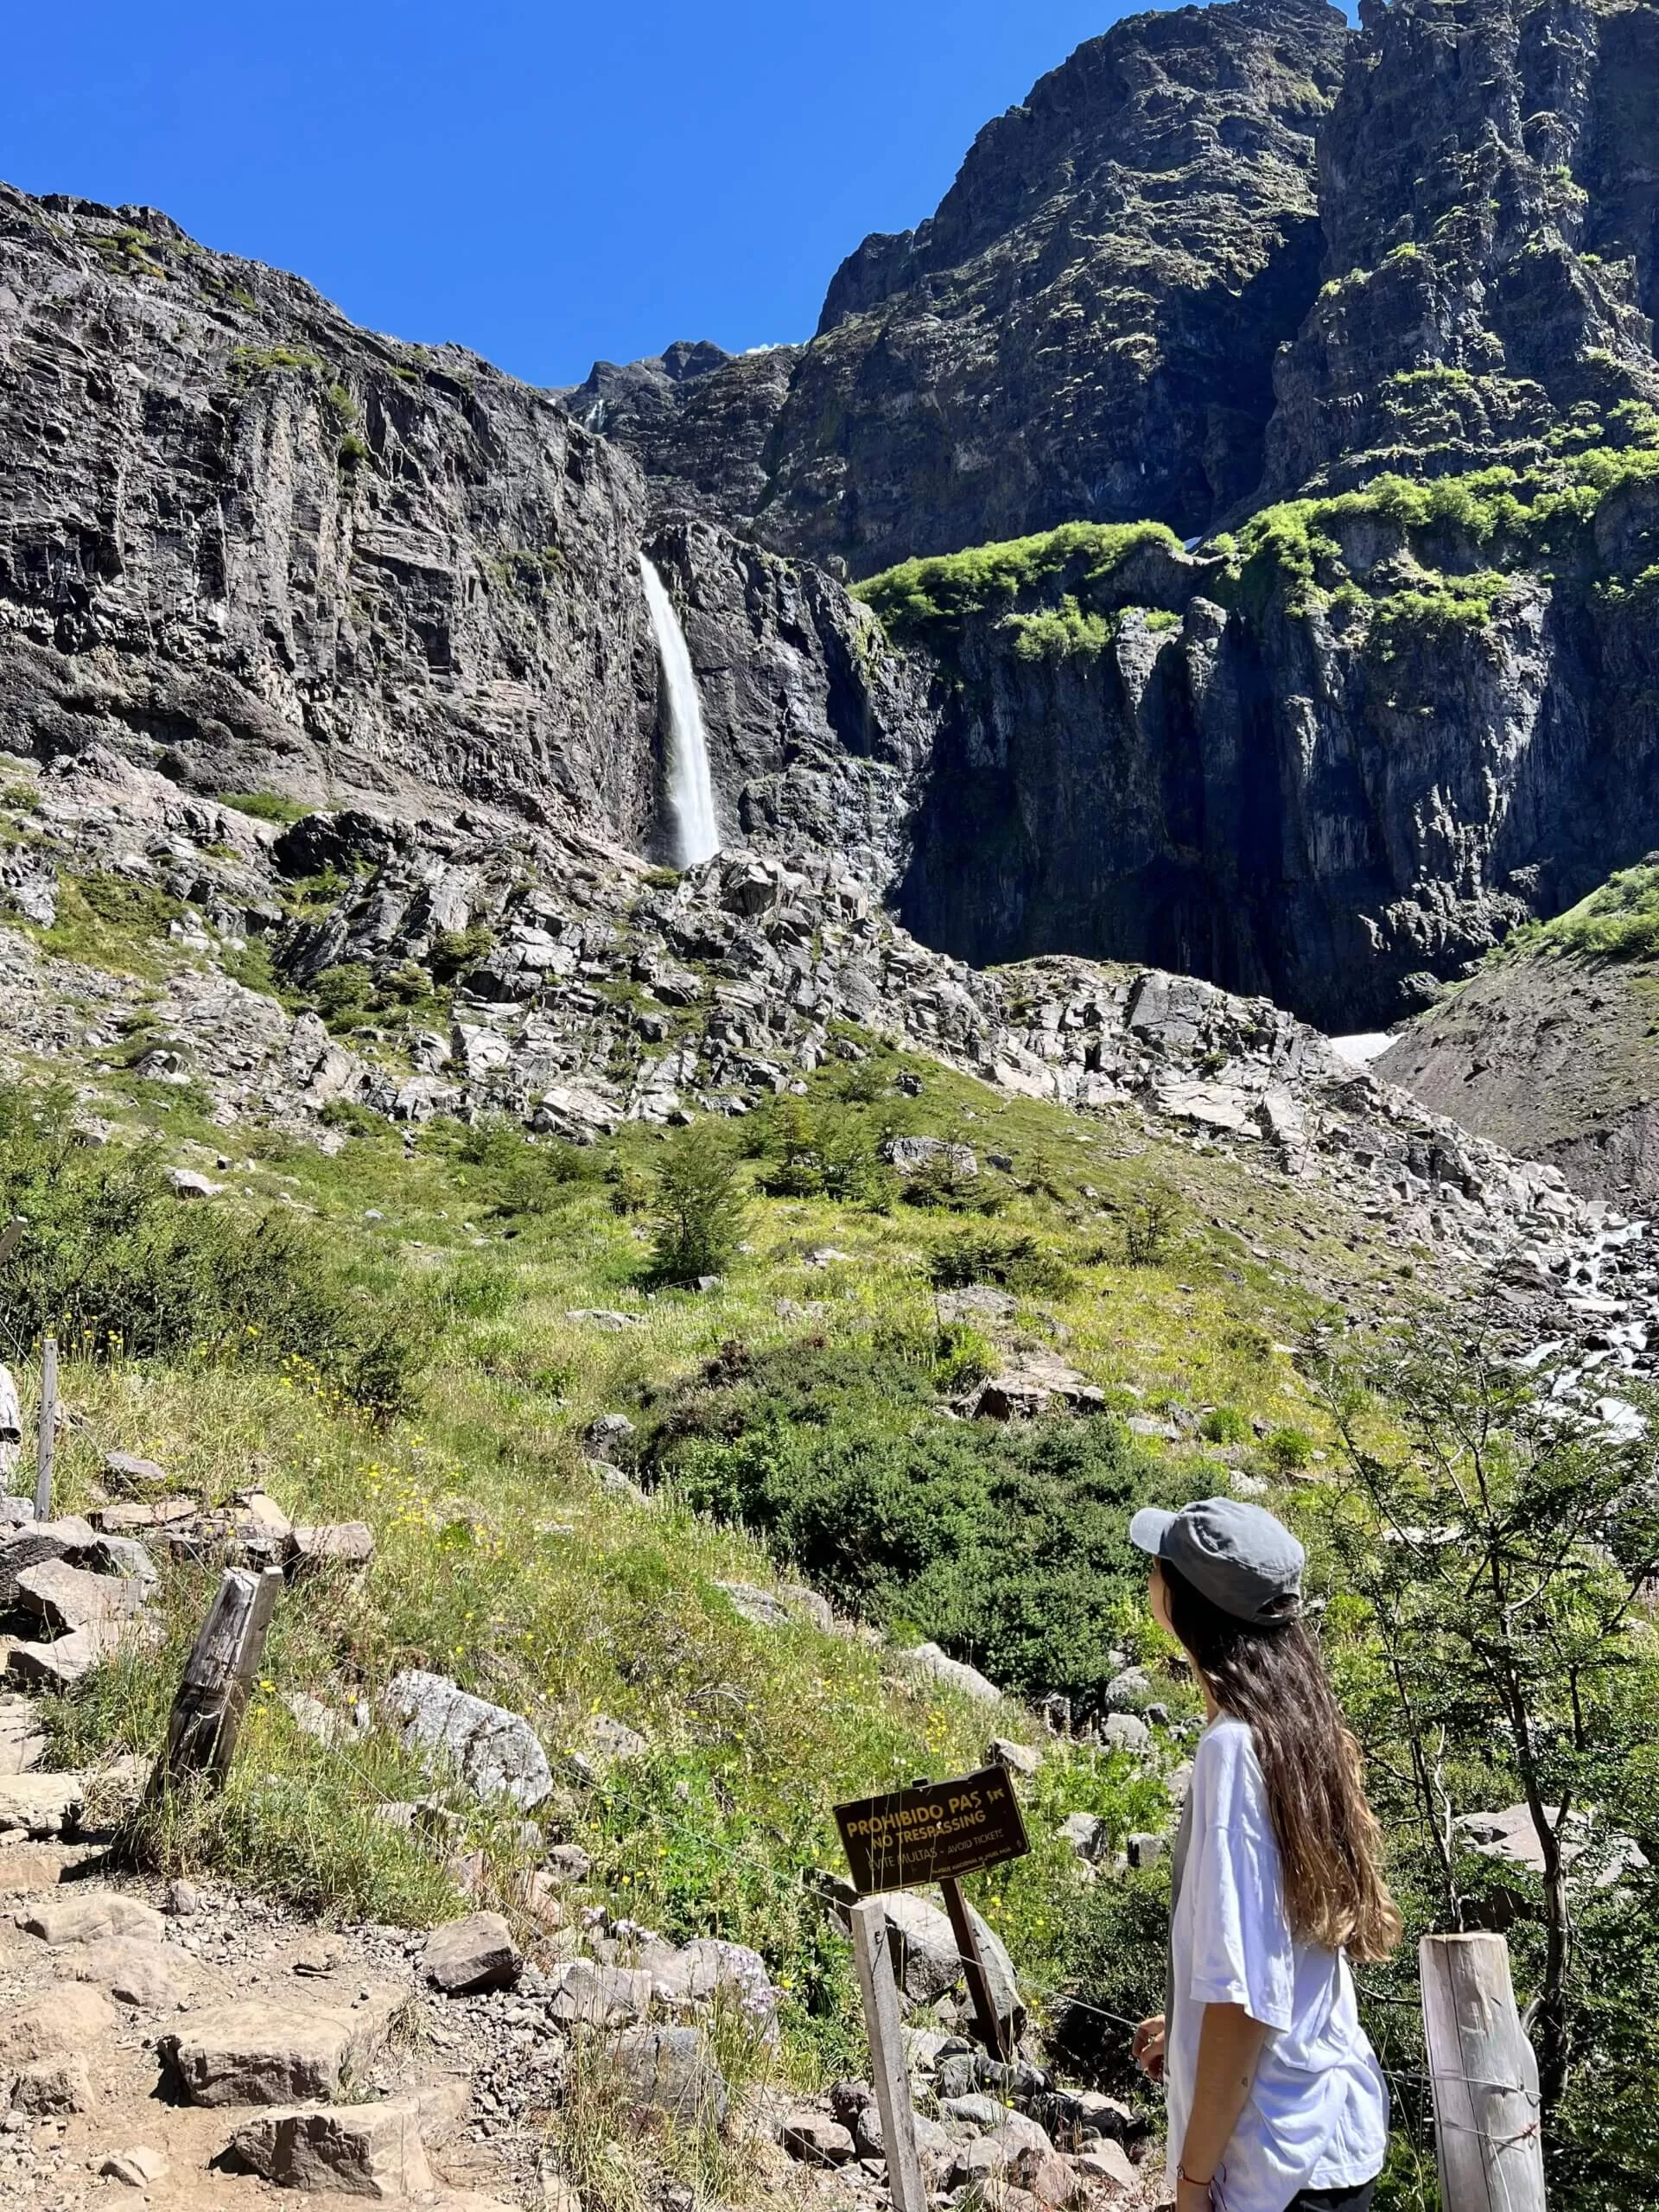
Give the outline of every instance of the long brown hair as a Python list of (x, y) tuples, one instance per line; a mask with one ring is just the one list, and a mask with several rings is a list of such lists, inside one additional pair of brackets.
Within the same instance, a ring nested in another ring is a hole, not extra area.
[(1249, 1726), (1265, 1783), (1281, 1866), (1287, 1918), (1296, 1937), (1332, 1948), (1344, 1948), (1362, 1963), (1384, 1960), (1400, 1942), (1404, 1925), (1382, 1873), (1382, 1831), (1364, 1795), (1361, 1750), (1334, 1697), (1315, 1641), (1300, 1618), (1259, 1625), (1234, 1618), (1212, 1604), (1166, 1560), (1159, 1560), (1172, 1624), (1223, 1712)]

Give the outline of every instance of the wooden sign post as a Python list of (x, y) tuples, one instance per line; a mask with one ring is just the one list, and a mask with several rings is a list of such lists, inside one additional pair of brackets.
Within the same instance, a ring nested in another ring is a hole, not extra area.
[(941, 1886), (982, 2037), (994, 2058), (1009, 2056), (1004, 2026), (994, 2001), (970, 1911), (961, 1887), (961, 1877), (1026, 1855), (1030, 1847), (1008, 1773), (999, 1765), (954, 1780), (930, 1783), (836, 1808), (836, 1817), (855, 1885), (862, 1897), (937, 1881)]
[(1544, 2172), (1536, 2057), (1517, 2018), (1507, 1942), (1495, 1933), (1425, 1936), (1420, 1945), (1420, 1971), (1428, 2066), (1435, 2113), (1437, 2155), (1443, 2212), (1545, 2212)]
[(58, 1383), (58, 1348), (55, 1338), (48, 1335), (43, 1342), (35, 1504), (35, 1518), (39, 1522), (51, 1519), (51, 1500), (54, 1479)]

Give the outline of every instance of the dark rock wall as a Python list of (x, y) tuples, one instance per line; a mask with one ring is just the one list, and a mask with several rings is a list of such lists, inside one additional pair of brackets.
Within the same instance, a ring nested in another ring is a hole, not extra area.
[[(944, 730), (924, 792), (899, 909), (914, 935), (980, 965), (1058, 951), (1148, 961), (1274, 999), (1335, 1032), (1387, 1026), (1532, 912), (1552, 913), (1659, 842), (1659, 640), (1643, 601), (1607, 601), (1591, 578), (1519, 578), (1491, 625), (1426, 632), (1380, 650), (1375, 632), (1345, 628), (1325, 611), (1224, 607), (1205, 594), (1211, 563), (1189, 561), (1187, 587), (1162, 595), (1182, 616), (1172, 628), (1144, 604), (1126, 610), (1098, 658), (1024, 658), (995, 620), (964, 624), (952, 666), (936, 688)], [(1659, 527), (1658, 492), (1647, 498), (1647, 529)]]

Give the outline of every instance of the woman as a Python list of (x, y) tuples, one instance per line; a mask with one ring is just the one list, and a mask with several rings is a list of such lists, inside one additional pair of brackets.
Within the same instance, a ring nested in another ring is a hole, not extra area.
[(1154, 1557), (1149, 1593), (1155, 1617), (1184, 1646), (1205, 1696), (1208, 1724), (1198, 1746), (1174, 1855), (1170, 1971), (1166, 2014), (1143, 2023), (1134, 2038), (1137, 2063), (1167, 2087), (1171, 2172), (1182, 2212), (1368, 2212), (1388, 2145), (1388, 2091), (1360, 2023), (1347, 1959), (1380, 1961), (1399, 1942), (1402, 1923), (1379, 1871), (1380, 1833), (1363, 1791), (1359, 1749), (1332, 1694), (1314, 1641), (1301, 1619), (1302, 1546), (1265, 1510), (1224, 1497), (1191, 1504), (1178, 1514), (1147, 1509), (1135, 1515), (1130, 1540)]

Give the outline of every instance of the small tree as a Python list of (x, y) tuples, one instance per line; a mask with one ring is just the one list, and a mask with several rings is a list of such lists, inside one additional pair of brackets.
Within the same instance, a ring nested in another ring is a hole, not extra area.
[(741, 1169), (736, 1150), (727, 1133), (709, 1120), (699, 1120), (670, 1141), (654, 1168), (652, 1280), (664, 1284), (684, 1284), (723, 1273), (734, 1255), (743, 1232), (747, 1208), (740, 1181)]
[(1124, 1222), (1125, 1253), (1128, 1263), (1136, 1266), (1158, 1265), (1167, 1255), (1176, 1227), (1179, 1206), (1174, 1192), (1163, 1185), (1154, 1184), (1140, 1193), (1130, 1204)]
[[(1618, 1440), (1476, 1344), (1422, 1335), (1359, 1371), (1328, 1367), (1323, 1391), (1341, 1442), (1341, 1467), (1324, 1495), (1323, 1525), (1334, 1554), (1332, 1614), (1363, 1599), (1367, 1639), (1382, 1666), (1366, 1731), (1374, 1771), (1397, 1784), (1449, 1929), (1482, 1923), (1459, 1821), (1492, 1789), (1513, 1789), (1525, 1804), (1541, 1866), (1542, 1958), (1529, 2021), (1537, 2045), (1546, 2116), (1562, 2103), (1573, 2056), (1575, 2004), (1588, 1993), (1574, 1975), (1580, 1905), (1608, 1862), (1617, 1824), (1646, 1827), (1644, 1764), (1654, 1728), (1659, 1670), (1643, 1599), (1659, 1572), (1659, 1480), (1650, 1440)], [(1403, 1431), (1389, 1439), (1376, 1401)]]

